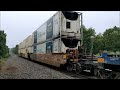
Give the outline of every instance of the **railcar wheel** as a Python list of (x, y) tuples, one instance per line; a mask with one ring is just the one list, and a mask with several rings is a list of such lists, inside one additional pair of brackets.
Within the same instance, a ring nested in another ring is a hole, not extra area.
[(119, 75), (114, 79), (120, 79), (120, 75)]
[(118, 77), (117, 73), (113, 72), (112, 71), (109, 75), (109, 79), (116, 79)]
[(94, 75), (97, 76), (98, 76), (98, 69), (94, 69)]
[(30, 56), (29, 52), (27, 56), (29, 60), (31, 60)]
[(73, 64), (70, 63), (69, 65), (68, 63), (66, 67), (67, 71), (71, 72), (73, 69)]
[(81, 73), (82, 69), (81, 65), (82, 64), (78, 63), (77, 62), (76, 67), (75, 73), (77, 74)]
[(96, 71), (95, 69), (97, 69), (92, 66), (90, 66), (90, 69), (91, 75), (95, 75), (93, 74), (97, 72)]

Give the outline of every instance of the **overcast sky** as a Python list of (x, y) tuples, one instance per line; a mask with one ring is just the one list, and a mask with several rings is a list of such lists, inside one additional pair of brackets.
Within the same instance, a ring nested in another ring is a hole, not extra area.
[[(9, 47), (10, 48), (14, 47), (15, 45), (20, 43), (23, 40), (29, 35), (33, 32), (41, 25), (46, 21), (53, 15), (57, 12), (55, 11), (1, 11), (0, 28), (1, 29), (5, 31), (6, 34), (7, 32), (7, 44)], [(76, 11), (78, 12), (82, 12), (83, 14), (83, 24), (88, 28), (90, 28), (91, 27), (95, 29), (97, 34), (99, 33), (103, 33), (106, 29), (111, 28), (114, 26), (120, 26), (119, 24), (120, 20), (120, 13), (117, 11)]]

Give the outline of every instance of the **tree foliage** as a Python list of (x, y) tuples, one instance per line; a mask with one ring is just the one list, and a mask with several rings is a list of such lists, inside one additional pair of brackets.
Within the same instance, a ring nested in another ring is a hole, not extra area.
[(95, 36), (94, 43), (93, 47), (94, 47), (93, 51), (95, 54), (100, 52), (102, 50), (103, 51), (105, 46), (104, 43), (104, 39), (102, 34), (100, 32), (99, 34)]
[(103, 34), (105, 45), (105, 49), (109, 51), (120, 51), (120, 28), (119, 28), (115, 26), (115, 27), (107, 29)]
[(18, 45), (16, 45), (13, 49), (12, 47), (12, 51), (14, 54), (18, 54)]
[(6, 35), (7, 37), (6, 33), (3, 32), (5, 31), (0, 31), (0, 58), (4, 57), (2, 58), (4, 58), (8, 56), (9, 50), (8, 46), (6, 44)]
[(85, 47), (87, 53), (89, 54), (90, 53), (91, 45), (91, 36), (94, 36), (95, 38), (95, 30), (93, 28), (89, 28), (87, 29), (84, 25), (83, 28), (83, 43)]
[(120, 51), (120, 28), (116, 27), (116, 26), (112, 28), (106, 29), (106, 31), (102, 34), (100, 33), (96, 35), (95, 36), (96, 32), (95, 34), (95, 29), (91, 28), (89, 28), (87, 29), (84, 25), (83, 28), (83, 38), (84, 42), (83, 40), (85, 48), (87, 48), (86, 52), (89, 53), (90, 53), (91, 45), (91, 38), (89, 37), (94, 36), (93, 52), (95, 54), (96, 54), (100, 52), (100, 51), (104, 51), (105, 50), (114, 52), (119, 51)]

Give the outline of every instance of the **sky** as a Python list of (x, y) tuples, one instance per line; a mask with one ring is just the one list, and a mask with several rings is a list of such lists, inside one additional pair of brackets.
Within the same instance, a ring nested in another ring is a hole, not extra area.
[[(7, 44), (9, 47), (10, 48), (15, 47), (16, 44), (18, 44), (23, 41), (26, 37), (30, 35), (45, 22), (58, 11), (1, 11), (0, 20), (0, 30), (4, 30), (7, 35)], [(83, 24), (87, 27), (85, 28), (90, 28), (90, 27), (94, 28), (97, 34), (99, 33), (103, 33), (106, 29), (111, 28), (115, 26), (120, 26), (120, 12), (116, 11), (76, 11), (78, 12), (82, 12), (83, 14)]]

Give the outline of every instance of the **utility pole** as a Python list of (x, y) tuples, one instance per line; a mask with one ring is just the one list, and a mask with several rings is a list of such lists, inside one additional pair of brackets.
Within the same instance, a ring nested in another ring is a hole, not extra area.
[(91, 56), (93, 60), (93, 48), (94, 36), (91, 36)]

